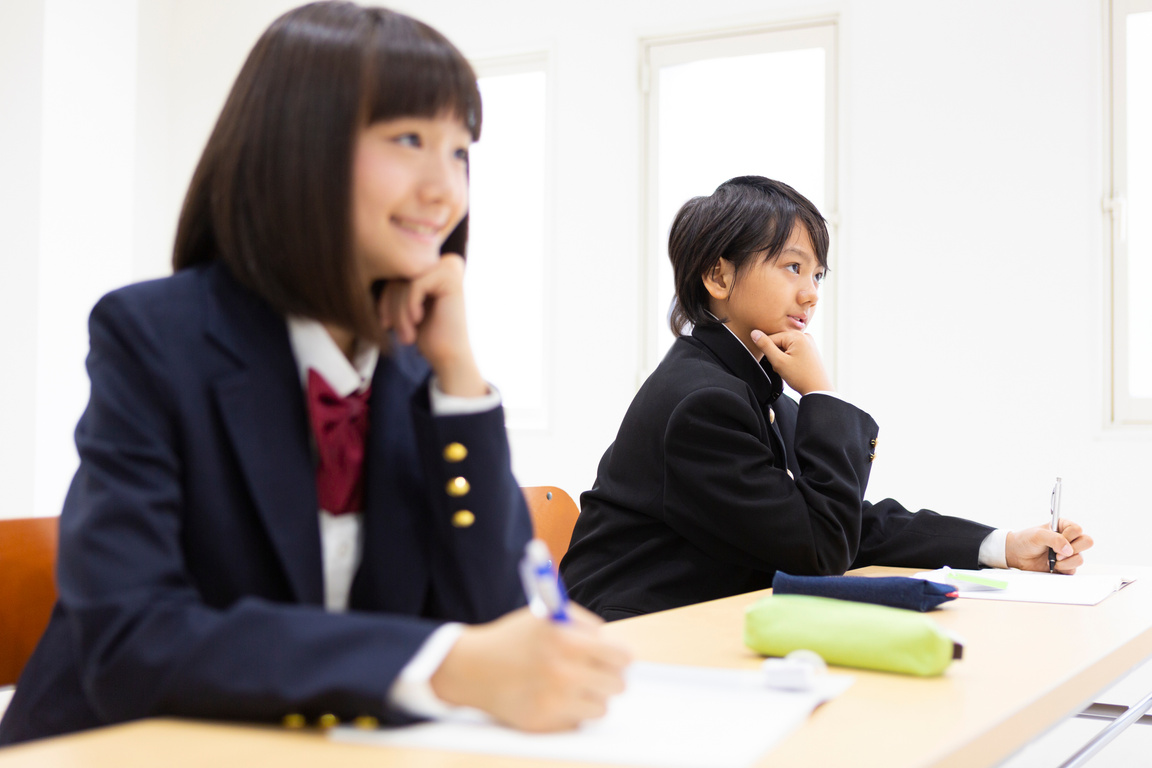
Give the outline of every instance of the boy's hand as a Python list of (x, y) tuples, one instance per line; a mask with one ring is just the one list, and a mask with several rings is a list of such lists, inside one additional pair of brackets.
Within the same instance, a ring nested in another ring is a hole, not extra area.
[(1059, 532), (1053, 532), (1047, 524), (1008, 533), (1005, 549), (1007, 566), (1027, 570), (1048, 572), (1048, 549), (1056, 551), (1056, 572), (1071, 574), (1083, 563), (1082, 552), (1092, 547), (1094, 542), (1091, 536), (1087, 535), (1077, 523), (1061, 518), (1058, 524)]
[(481, 709), (500, 721), (522, 730), (539, 732), (572, 729), (585, 719), (603, 717), (610, 697), (624, 690), (623, 671), (632, 659), (625, 648), (600, 636), (601, 618), (569, 602), (570, 623), (560, 624), (539, 618), (525, 607), (488, 624), (467, 627), (430, 681), (434, 691), (444, 702)]
[(440, 390), (446, 394), (467, 397), (476, 397), (488, 394), (488, 388), (476, 365), (468, 338), (463, 290), (464, 260), (457, 254), (446, 254), (426, 273), (410, 281), (391, 280), (386, 284), (378, 302), (377, 310), (383, 330), (393, 330), (400, 344), (415, 344), (432, 368), (438, 379)]
[(764, 353), (772, 367), (792, 389), (802, 395), (815, 391), (833, 391), (831, 381), (825, 370), (818, 350), (811, 336), (800, 331), (785, 331), (769, 335), (757, 330), (752, 330), (751, 335), (753, 341)]

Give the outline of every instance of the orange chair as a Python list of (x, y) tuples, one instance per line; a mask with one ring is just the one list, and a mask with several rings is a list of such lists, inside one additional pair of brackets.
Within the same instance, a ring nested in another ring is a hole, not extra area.
[(15, 684), (47, 625), (56, 597), (55, 574), (58, 532), (58, 517), (0, 520), (0, 686)]
[(579, 510), (577, 505), (570, 495), (560, 488), (549, 486), (523, 487), (522, 489), (531, 515), (535, 536), (546, 543), (552, 555), (554, 561), (557, 565), (568, 549)]

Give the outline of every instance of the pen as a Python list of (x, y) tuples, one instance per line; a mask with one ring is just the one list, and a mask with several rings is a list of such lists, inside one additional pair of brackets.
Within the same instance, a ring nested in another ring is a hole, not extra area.
[(524, 556), (520, 564), (520, 574), (529, 607), (535, 613), (561, 623), (569, 621), (567, 606), (568, 599), (564, 585), (553, 563), (547, 545), (539, 539), (532, 539), (526, 546)]
[[(1051, 511), (1051, 530), (1058, 533), (1059, 515), (1061, 496), (1061, 478), (1057, 477), (1056, 482), (1051, 495), (1050, 507)], [(1052, 548), (1049, 548), (1048, 556), (1049, 572), (1055, 573), (1056, 553)]]

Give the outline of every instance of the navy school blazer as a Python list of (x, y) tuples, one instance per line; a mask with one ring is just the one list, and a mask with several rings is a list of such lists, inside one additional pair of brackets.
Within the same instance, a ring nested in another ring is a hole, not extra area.
[[(348, 613), (325, 612), (316, 487), (306, 406), (284, 319), (236, 281), (222, 264), (210, 264), (112, 292), (95, 305), (90, 321), (90, 402), (75, 431), (81, 464), (68, 492), (60, 522), (57, 605), (0, 726), (2, 744), (154, 715), (276, 721), (291, 713), (402, 722), (411, 718), (386, 706), (385, 695), (398, 673), (444, 620), (484, 623), (524, 603), (515, 567), (532, 530), (527, 509), (511, 470), (502, 409), (473, 415), (432, 417), (427, 400), (428, 364), (411, 348), (399, 348), (381, 357), (373, 379), (367, 446), (362, 562), (352, 586)], [(447, 494), (447, 483), (462, 475), (472, 487), (461, 499)], [(443, 448), (454, 441), (468, 448), (465, 459), (450, 463)], [(461, 508), (473, 512), (474, 524), (456, 528), (452, 519)]]
[(812, 394), (797, 402), (781, 394), (782, 382), (768, 364), (759, 365), (737, 338), (719, 323), (706, 323), (676, 342), (630, 404), (615, 441), (602, 457), (594, 487), (581, 495), (581, 511), (561, 570), (572, 598), (610, 621), (769, 587), (777, 569), (793, 574), (828, 575), (867, 565), (977, 568), (979, 546), (991, 527), (925, 510), (913, 514), (891, 499), (872, 504), (864, 500), (878, 429), (870, 415), (839, 398)]

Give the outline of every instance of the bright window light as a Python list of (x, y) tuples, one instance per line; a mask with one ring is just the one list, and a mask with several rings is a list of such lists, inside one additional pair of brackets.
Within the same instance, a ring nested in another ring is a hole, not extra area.
[(466, 281), (471, 342), (483, 375), (501, 390), (509, 428), (542, 426), (545, 415), (545, 347), (544, 278), (547, 184), (546, 179), (546, 74), (541, 70), (478, 78), (484, 108), (482, 138), (471, 150), (471, 194), (469, 251)]
[(808, 330), (816, 340), (830, 373), (835, 379), (835, 263), (837, 204), (836, 25), (834, 20), (814, 20), (808, 24), (751, 30), (738, 34), (651, 40), (643, 44), (642, 87), (646, 94), (645, 125), (645, 280), (642, 290), (643, 359), (638, 381), (642, 381), (657, 365), (674, 339), (667, 323), (675, 288), (667, 251), (668, 234), (677, 210), (692, 197), (711, 194), (721, 183), (736, 176), (759, 175), (788, 184), (810, 200), (829, 219), (831, 280), (821, 289), (821, 306)]
[[(662, 239), (658, 275), (659, 285), (658, 312), (662, 307), (665, 318), (660, 328), (665, 350), (672, 339), (665, 317), (674, 295), (673, 273), (667, 257), (667, 235), (676, 212), (690, 197), (710, 194), (723, 180), (742, 175), (762, 175), (791, 185), (824, 212), (825, 144), (825, 52), (821, 49), (807, 49), (696, 61), (662, 68), (659, 75), (658, 231)], [(809, 331), (820, 342), (821, 315), (818, 311)]]

